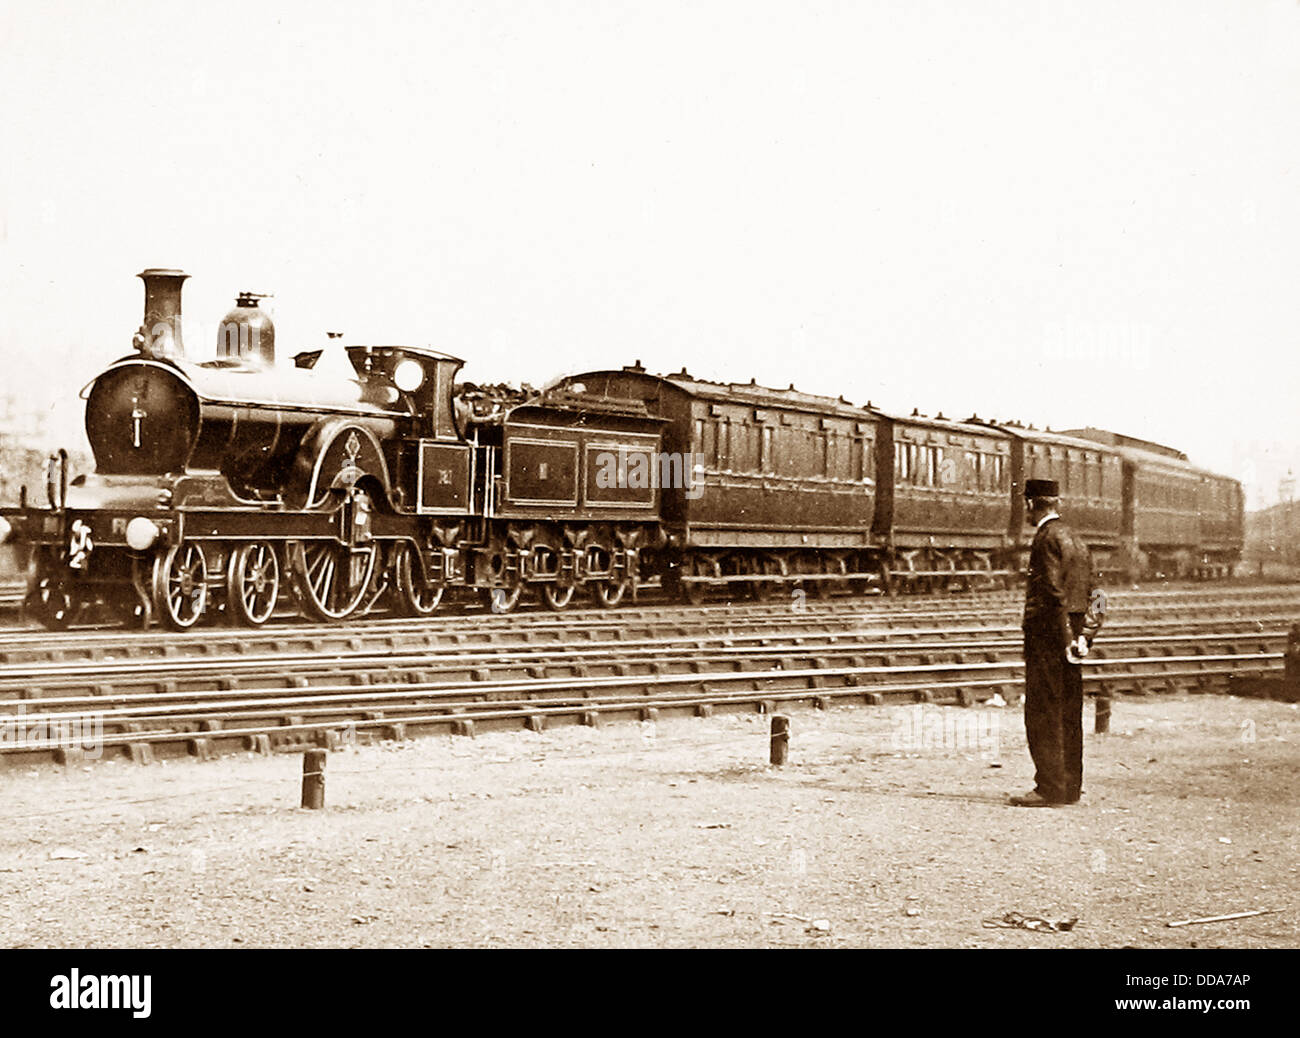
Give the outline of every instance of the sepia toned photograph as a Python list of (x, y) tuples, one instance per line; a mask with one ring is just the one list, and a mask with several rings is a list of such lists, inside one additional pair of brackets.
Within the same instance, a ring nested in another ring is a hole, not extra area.
[[(251, 979), (310, 950), (946, 950), (945, 972), (1053, 977), (1038, 948), (1089, 954), (1083, 1016), (1205, 1015), (1227, 1024), (1269, 1007), (1262, 972), (1300, 944), (1300, 411), (1300, 108), (1300, 4), (1293, 0), (867, 0), (613, 0), (161, 3), (63, 0), (0, 9), (0, 662), (0, 947), (35, 979), (0, 981), (8, 997), (65, 1021), (176, 1019), (199, 1008), (159, 950), (275, 950), (286, 960), (228, 955), (216, 967)], [(921, 956), (888, 959), (900, 990), (926, 997)]]

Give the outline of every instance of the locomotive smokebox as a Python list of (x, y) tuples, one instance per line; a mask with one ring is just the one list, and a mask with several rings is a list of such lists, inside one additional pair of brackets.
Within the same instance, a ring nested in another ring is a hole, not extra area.
[(269, 315), (258, 306), (263, 294), (242, 291), (237, 297), (235, 308), (225, 315), (218, 330), (217, 345), (217, 358), (222, 359), (237, 359), (252, 364), (269, 367), (275, 362), (275, 330)]
[(145, 284), (144, 322), (135, 339), (136, 348), (147, 357), (184, 358), (181, 322), (181, 295), (183, 283), (190, 275), (178, 270), (150, 268), (138, 274)]

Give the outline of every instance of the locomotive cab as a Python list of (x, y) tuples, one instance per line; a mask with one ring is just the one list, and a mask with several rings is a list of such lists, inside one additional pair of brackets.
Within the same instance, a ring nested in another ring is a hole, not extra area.
[(457, 427), (453, 398), (454, 378), (463, 365), (463, 360), (426, 347), (354, 345), (347, 347), (347, 354), (355, 372), (364, 385), (379, 385), (394, 391), (409, 402), (411, 411), (416, 417), (415, 434), (440, 440), (457, 440), (463, 438), (463, 431)]

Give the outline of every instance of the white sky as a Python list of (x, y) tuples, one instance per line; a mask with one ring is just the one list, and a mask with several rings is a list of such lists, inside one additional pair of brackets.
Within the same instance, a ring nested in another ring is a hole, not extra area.
[[(280, 356), (322, 343), (327, 328), (359, 341), (426, 342), (466, 358), (466, 379), (541, 383), (562, 372), (641, 361), (654, 370), (802, 388), (897, 409), (1113, 428), (1181, 447), (1198, 463), (1248, 479), (1251, 505), (1274, 500), (1278, 475), (1300, 462), (1300, 11), (1297, 0), (1018, 2), (719, 2), (285, 3), (87, 2), (0, 6), (0, 353), (8, 387), (76, 431), (76, 390), (105, 362), (126, 352), (141, 315), (140, 269), (168, 265), (187, 269), (186, 315), (212, 328), (243, 288), (272, 292)], [(216, 333), (187, 342), (192, 356), (211, 356)]]

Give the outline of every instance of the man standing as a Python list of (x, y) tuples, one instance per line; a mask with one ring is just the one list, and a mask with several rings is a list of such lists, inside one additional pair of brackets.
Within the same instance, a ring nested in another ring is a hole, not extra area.
[(1023, 626), (1025, 669), (1024, 717), (1029, 748), (1036, 770), (1034, 791), (1010, 799), (1014, 806), (1033, 807), (1078, 803), (1082, 780), (1082, 680), (1080, 654), (1086, 654), (1093, 631), (1085, 632), (1084, 622), (1092, 589), (1091, 560), (1086, 546), (1074, 537), (1059, 515), (1059, 488), (1054, 480), (1029, 479), (1024, 486), (1029, 523), (1037, 526), (1030, 553)]

